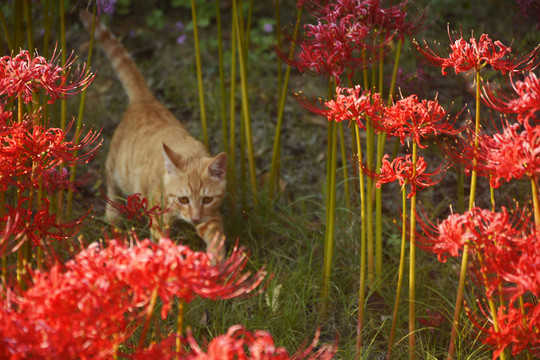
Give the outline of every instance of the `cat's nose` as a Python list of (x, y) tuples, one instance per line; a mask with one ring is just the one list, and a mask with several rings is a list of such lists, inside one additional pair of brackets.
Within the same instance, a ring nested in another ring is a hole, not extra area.
[(194, 225), (200, 224), (199, 223), (201, 222), (201, 218), (199, 217), (193, 218), (192, 216), (191, 221)]

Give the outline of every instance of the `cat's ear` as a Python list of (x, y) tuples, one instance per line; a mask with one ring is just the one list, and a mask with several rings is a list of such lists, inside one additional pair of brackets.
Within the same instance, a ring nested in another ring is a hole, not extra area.
[(177, 156), (172, 149), (171, 149), (164, 143), (162, 143), (162, 152), (164, 160), (164, 166), (167, 173), (171, 175), (175, 174), (177, 167), (175, 164), (175, 159), (176, 161)]
[(226, 175), (227, 167), (227, 155), (225, 152), (221, 152), (212, 159), (208, 167), (208, 172), (209, 170), (210, 175), (220, 180), (224, 180)]

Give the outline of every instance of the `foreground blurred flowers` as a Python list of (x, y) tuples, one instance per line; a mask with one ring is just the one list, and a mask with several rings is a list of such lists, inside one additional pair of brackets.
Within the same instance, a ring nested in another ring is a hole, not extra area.
[(229, 258), (219, 265), (214, 265), (211, 256), (203, 252), (195, 252), (183, 245), (177, 245), (168, 239), (161, 239), (158, 244), (145, 239), (131, 247), (124, 244), (118, 239), (113, 239), (105, 249), (95, 242), (64, 265), (56, 265), (48, 272), (36, 271), (33, 275), (34, 285), (20, 294), (10, 291), (4, 291), (0, 319), (0, 357), (11, 359), (64, 359), (77, 358), (110, 359), (118, 350), (118, 346), (131, 337), (144, 315), (154, 293), (162, 301), (161, 317), (166, 318), (175, 297), (188, 303), (196, 297), (227, 299), (252, 293), (259, 286), (266, 276), (264, 269), (252, 274), (243, 270), (248, 260), (243, 248), (235, 248)]

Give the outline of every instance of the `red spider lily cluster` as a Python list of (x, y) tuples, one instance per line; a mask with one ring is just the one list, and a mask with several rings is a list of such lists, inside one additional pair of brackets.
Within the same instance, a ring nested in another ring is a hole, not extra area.
[(324, 116), (330, 121), (334, 121), (338, 122), (345, 121), (355, 121), (358, 127), (365, 129), (365, 122), (368, 118), (370, 122), (376, 123), (383, 118), (385, 110), (385, 105), (379, 93), (372, 93), (368, 90), (362, 91), (361, 87), (357, 85), (353, 88), (345, 88), (337, 87), (335, 98), (324, 103), (325, 109), (320, 109), (314, 108), (311, 110)]
[[(501, 304), (496, 314), (485, 315), (489, 318), (495, 315), (497, 322), (497, 327), (490, 321), (481, 321), (475, 313), (469, 311), (469, 316), (481, 331), (485, 333), (484, 342), (495, 347), (494, 360), (505, 348), (510, 348), (515, 355), (527, 348), (536, 350), (540, 344), (538, 333), (540, 326), (540, 307), (536, 304), (522, 299), (540, 297), (540, 262), (540, 238), (537, 231), (533, 230), (530, 223), (523, 220), (524, 214), (520, 212), (512, 215), (503, 207), (500, 212), (475, 208), (463, 214), (453, 214), (437, 225), (421, 223), (426, 236), (419, 238), (420, 245), (425, 249), (438, 255), (440, 261), (446, 261), (446, 256), (459, 256), (467, 244), (475, 260), (471, 266), (473, 278), (485, 290), (487, 299), (504, 298), (509, 305)], [(523, 306), (518, 305), (520, 301), (525, 301)]]
[(540, 81), (535, 73), (531, 72), (521, 80), (514, 81), (514, 77), (510, 77), (511, 87), (517, 97), (510, 97), (501, 92), (494, 93), (489, 86), (483, 87), (482, 99), (491, 107), (499, 112), (507, 114), (517, 114), (517, 119), (519, 123), (528, 126), (540, 122), (537, 112), (540, 111)]
[(274, 341), (270, 333), (263, 331), (250, 332), (240, 325), (230, 327), (226, 334), (216, 337), (208, 344), (206, 352), (202, 350), (190, 333), (188, 336), (188, 342), (191, 348), (191, 352), (184, 358), (187, 360), (291, 360), (328, 360), (333, 359), (337, 349), (335, 344), (328, 344), (324, 345), (314, 352), (313, 349), (317, 346), (319, 333), (317, 332), (314, 340), (307, 348), (298, 350), (296, 353), (290, 356), (285, 348), (281, 347), (276, 348)]
[(447, 113), (441, 105), (435, 100), (424, 100), (419, 101), (417, 95), (412, 95), (400, 100), (399, 100), (385, 111), (385, 115), (380, 122), (375, 122), (374, 126), (380, 130), (385, 132), (389, 135), (399, 137), (402, 145), (406, 139), (410, 139), (421, 148), (427, 147), (421, 144), (421, 140), (430, 136), (443, 134), (450, 135), (455, 135), (462, 131), (462, 129), (455, 129)]
[(149, 218), (150, 222), (149, 226), (152, 227), (153, 218), (162, 214), (168, 210), (163, 210), (158, 204), (150, 208), (149, 209), (148, 200), (138, 193), (127, 196), (125, 204), (118, 203), (109, 198), (106, 199), (107, 203), (111, 205), (117, 212), (125, 215), (128, 219), (133, 220), (137, 220), (145, 218)]
[(416, 48), (427, 61), (431, 64), (442, 68), (442, 74), (447, 75), (446, 68), (453, 68), (456, 74), (473, 70), (478, 71), (488, 65), (503, 74), (513, 72), (529, 70), (537, 65), (533, 62), (538, 54), (538, 48), (527, 55), (520, 58), (510, 56), (511, 48), (504, 45), (499, 41), (494, 41), (486, 34), (482, 34), (479, 40), (472, 36), (468, 42), (464, 39), (462, 34), (452, 36), (448, 27), (448, 33), (451, 44), (448, 57), (442, 56), (439, 50), (435, 51), (430, 48), (424, 40), (424, 47), (420, 46), (415, 40), (413, 43)]
[(404, 34), (410, 34), (419, 30), (424, 17), (422, 13), (411, 21), (406, 21), (407, 13), (405, 9), (410, 1), (403, 1), (398, 4), (383, 8), (380, 0), (361, 1), (353, 0), (340, 0), (335, 2), (321, 1), (314, 1), (310, 2), (298, 1), (298, 7), (306, 6), (311, 13), (317, 17), (317, 24), (305, 24), (303, 39), (299, 41), (300, 50), (294, 60), (289, 60), (285, 54), (279, 54), (284, 61), (298, 68), (301, 72), (310, 71), (316, 74), (330, 77), (338, 83), (345, 72), (350, 79), (358, 69), (362, 69), (375, 61), (382, 55), (381, 50), (388, 45), (394, 36), (403, 37)]
[(377, 181), (377, 187), (381, 187), (381, 184), (397, 181), (402, 187), (410, 183), (411, 189), (408, 193), (407, 198), (410, 198), (415, 195), (417, 190), (422, 190), (423, 188), (435, 185), (442, 179), (441, 175), (437, 180), (435, 177), (441, 174), (444, 169), (442, 165), (438, 169), (431, 173), (426, 172), (427, 164), (423, 157), (418, 157), (415, 166), (413, 165), (412, 156), (409, 154), (404, 157), (397, 157), (390, 162), (389, 159), (389, 155), (384, 155), (381, 168), (380, 173), (376, 174), (371, 173), (366, 169), (362, 170), (365, 172)]
[[(16, 199), (10, 203), (2, 202), (0, 212), (0, 223), (10, 229), (12, 236), (5, 236), (1, 245), (2, 256), (17, 250), (22, 243), (28, 242), (33, 246), (45, 247), (49, 239), (63, 239), (72, 235), (78, 230), (85, 216), (69, 222), (62, 221), (50, 210), (50, 203), (46, 196), (59, 189), (74, 189), (75, 185), (69, 178), (69, 168), (77, 164), (89, 162), (99, 147), (99, 132), (89, 131), (85, 136), (79, 130), (67, 140), (71, 125), (66, 129), (49, 127), (39, 108), (32, 113), (23, 113), (22, 102), (29, 103), (41, 88), (49, 97), (48, 103), (52, 103), (57, 99), (72, 95), (86, 88), (93, 79), (93, 75), (84, 69), (76, 71), (72, 77), (68, 75), (75, 59), (71, 57), (64, 66), (55, 65), (58, 56), (49, 62), (41, 56), (31, 56), (27, 50), (21, 50), (19, 54), (11, 57), (6, 55), (0, 59), (0, 95), (3, 95), (0, 102), (0, 191), (10, 195), (4, 199)], [(18, 102), (17, 120), (13, 118), (13, 112), (9, 109)]]
[(20, 53), (14, 56), (5, 56), (0, 59), (0, 96), (5, 95), (8, 97), (22, 97), (25, 103), (31, 102), (33, 96), (42, 88), (50, 98), (47, 103), (52, 104), (56, 99), (73, 95), (83, 90), (92, 82), (94, 75), (87, 72), (84, 66), (82, 69), (77, 69), (73, 76), (69, 76), (69, 71), (75, 61), (75, 57), (71, 56), (63, 66), (57, 65), (59, 55), (53, 54), (51, 62), (39, 55), (32, 56), (28, 50), (21, 50)]
[(95, 243), (82, 251), (64, 265), (56, 265), (48, 272), (37, 271), (33, 275), (34, 284), (27, 290), (19, 295), (4, 293), (1, 313), (0, 352), (2, 358), (21, 359), (45, 359), (78, 358), (109, 359), (118, 352), (118, 346), (131, 337), (149, 305), (153, 292), (163, 302), (161, 316), (166, 318), (175, 297), (187, 302), (197, 297), (226, 299), (252, 293), (266, 277), (266, 271), (260, 270), (254, 274), (244, 271), (247, 260), (244, 249), (235, 248), (229, 258), (221, 264), (214, 266), (212, 257), (205, 253), (192, 251), (184, 245), (175, 245), (170, 239), (161, 239), (158, 244), (146, 239), (130, 247), (115, 239), (110, 241), (106, 249)]

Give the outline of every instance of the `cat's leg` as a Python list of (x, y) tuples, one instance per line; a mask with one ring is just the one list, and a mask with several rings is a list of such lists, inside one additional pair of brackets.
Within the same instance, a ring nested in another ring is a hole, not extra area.
[(222, 219), (221, 215), (217, 214), (210, 217), (203, 222), (195, 225), (198, 235), (206, 242), (207, 248), (207, 252), (216, 256), (219, 261), (223, 260), (225, 257), (225, 243), (224, 245), (225, 238), (223, 230), (223, 226)]
[(107, 202), (105, 212), (105, 219), (109, 224), (114, 225), (120, 213), (108, 202), (115, 202), (123, 195), (109, 175), (107, 173), (106, 178), (106, 184), (108, 201)]
[(151, 236), (154, 241), (158, 240), (163, 237), (169, 237), (169, 225), (172, 217), (170, 213), (166, 212), (156, 216), (151, 216)]

